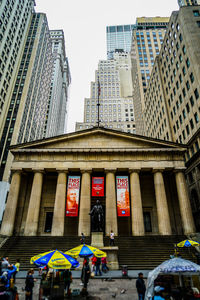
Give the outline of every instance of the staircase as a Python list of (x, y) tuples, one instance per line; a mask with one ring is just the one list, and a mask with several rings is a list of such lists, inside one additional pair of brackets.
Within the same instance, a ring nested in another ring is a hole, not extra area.
[[(149, 270), (153, 269), (164, 261), (169, 259), (174, 252), (174, 244), (187, 238), (184, 236), (150, 236), (134, 237), (128, 236), (126, 237), (123, 236), (115, 238), (115, 245), (119, 247), (118, 258), (120, 267), (127, 264), (129, 269), (140, 270)], [(192, 253), (194, 253), (194, 249), (190, 248), (178, 248), (182, 258), (196, 261)], [(105, 246), (109, 244), (109, 239), (107, 236), (104, 241)]]
[[(79, 245), (80, 245), (80, 237), (74, 236), (55, 237), (47, 236), (22, 237), (17, 236), (15, 237), (10, 237), (4, 245), (0, 249), (0, 257), (8, 257), (10, 263), (15, 263), (16, 259), (20, 259), (20, 270), (26, 270), (34, 266), (30, 264), (30, 258), (38, 254), (52, 250), (56, 250), (56, 249), (60, 250), (64, 252)], [(90, 245), (90, 238), (86, 238), (86, 244), (89, 243)]]
[[(164, 261), (169, 259), (174, 252), (174, 244), (187, 238), (184, 236), (144, 236), (140, 237), (123, 236), (115, 238), (115, 243), (119, 248), (118, 257), (120, 266), (127, 265), (129, 269), (140, 270), (148, 270), (154, 268)], [(19, 257), (21, 264), (21, 269), (26, 270), (32, 267), (29, 262), (31, 257), (37, 254), (52, 250), (58, 249), (62, 251), (66, 251), (79, 245), (80, 243), (80, 238), (76, 236), (53, 237), (49, 236), (27, 237), (14, 237), (10, 237), (2, 247), (0, 250), (0, 256), (4, 257), (8, 255), (10, 263), (15, 263)], [(193, 256), (194, 248), (179, 248), (182, 258), (196, 261)], [(105, 246), (109, 245), (109, 237), (104, 237), (104, 244)], [(90, 238), (86, 238), (86, 244), (90, 244)]]

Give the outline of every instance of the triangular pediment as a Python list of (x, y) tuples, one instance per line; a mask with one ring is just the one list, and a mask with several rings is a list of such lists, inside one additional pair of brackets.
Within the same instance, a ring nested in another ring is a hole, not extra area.
[(160, 148), (175, 149), (183, 146), (178, 144), (173, 143), (137, 135), (126, 133), (120, 131), (107, 129), (103, 128), (93, 128), (91, 129), (85, 130), (67, 134), (59, 136), (31, 142), (24, 144), (11, 146), (11, 150), (24, 149), (88, 149), (131, 149)]

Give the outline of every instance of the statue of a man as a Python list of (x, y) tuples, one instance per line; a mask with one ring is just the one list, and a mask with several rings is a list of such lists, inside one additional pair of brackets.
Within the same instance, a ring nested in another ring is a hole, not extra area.
[(92, 218), (92, 231), (98, 232), (102, 232), (103, 230), (104, 216), (103, 209), (102, 205), (101, 205), (99, 200), (97, 200), (96, 203), (96, 205), (94, 205), (90, 213), (90, 214)]

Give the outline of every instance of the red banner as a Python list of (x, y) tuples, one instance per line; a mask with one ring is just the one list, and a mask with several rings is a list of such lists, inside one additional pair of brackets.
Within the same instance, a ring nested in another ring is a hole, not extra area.
[(104, 195), (104, 177), (92, 177), (92, 196), (99, 197), (103, 197)]
[(80, 176), (68, 176), (68, 182), (67, 193), (66, 212), (66, 216), (75, 217), (79, 216), (78, 215), (79, 196), (80, 186)]
[(128, 176), (116, 176), (117, 190), (117, 210), (118, 216), (125, 217), (129, 217), (130, 215), (130, 210), (129, 191), (129, 187)]

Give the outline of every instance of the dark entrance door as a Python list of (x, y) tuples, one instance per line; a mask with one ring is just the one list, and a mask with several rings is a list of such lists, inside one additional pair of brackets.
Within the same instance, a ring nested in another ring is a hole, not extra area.
[(149, 212), (145, 212), (143, 213), (144, 221), (145, 232), (152, 232), (151, 216), (151, 213)]
[(53, 212), (46, 212), (46, 214), (45, 227), (44, 232), (49, 233), (51, 232), (52, 226), (53, 216)]

